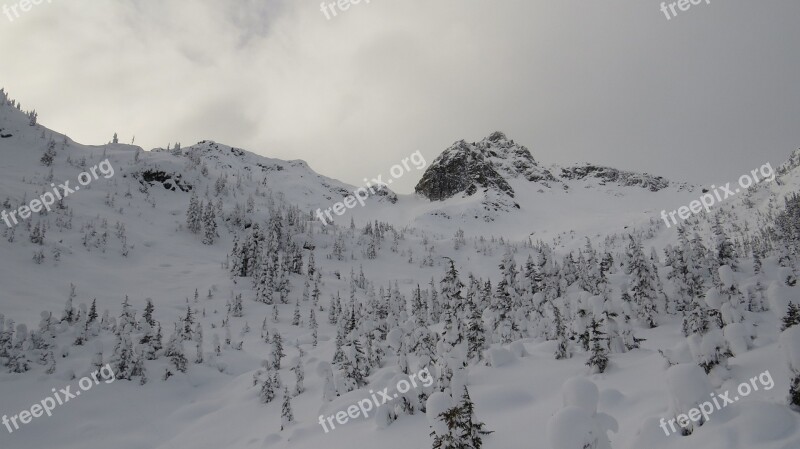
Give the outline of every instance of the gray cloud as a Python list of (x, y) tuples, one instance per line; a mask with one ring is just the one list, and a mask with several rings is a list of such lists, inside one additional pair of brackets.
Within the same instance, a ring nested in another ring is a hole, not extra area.
[[(700, 4), (668, 21), (659, 10), (659, 1), (535, 1), (416, 0), (363, 2), (327, 21), (317, 2), (254, 0), (220, 1), (57, 0), (37, 6), (11, 23), (0, 15), (0, 82), (27, 107), (36, 107), (43, 123), (85, 143), (107, 142), (114, 131), (148, 148), (179, 141), (186, 145), (209, 138), (273, 157), (306, 160), (321, 173), (354, 183), (387, 171), (391, 165), (419, 149), (430, 159), (457, 139), (478, 140), (498, 128), (530, 148), (536, 158), (548, 163), (591, 161), (703, 183), (727, 181), (767, 161), (780, 162), (800, 143), (800, 90), (793, 79), (800, 68), (800, 32), (794, 19), (800, 16), (800, 3), (793, 0), (762, 2), (731, 0)], [(412, 174), (392, 185), (400, 191), (410, 191), (420, 174)]]

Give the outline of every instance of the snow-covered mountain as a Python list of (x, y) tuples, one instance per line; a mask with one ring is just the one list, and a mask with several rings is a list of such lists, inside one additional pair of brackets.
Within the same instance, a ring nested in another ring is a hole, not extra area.
[[(664, 178), (589, 164), (561, 168), (557, 166), (545, 167), (538, 163), (527, 148), (508, 139), (504, 133), (498, 131), (478, 142), (468, 143), (463, 140), (457, 142), (440, 154), (426, 171), (415, 190), (420, 195), (433, 201), (443, 201), (457, 196), (468, 197), (482, 191), (484, 195), (494, 194), (512, 199), (518, 194), (509, 183), (520, 179), (531, 184), (521, 184), (520, 190), (527, 194), (543, 189), (571, 189), (570, 181), (579, 180), (584, 181), (595, 180), (602, 185), (610, 185), (622, 187), (640, 187), (656, 192), (674, 185)], [(498, 210), (500, 205), (484, 204), (489, 209)], [(519, 208), (519, 204), (513, 203), (513, 207)], [(687, 188), (685, 184), (678, 188)]]
[(647, 222), (659, 212), (652, 210), (652, 204), (678, 205), (687, 203), (694, 195), (695, 187), (689, 184), (672, 182), (661, 177), (586, 163), (567, 167), (555, 165), (546, 166), (536, 161), (528, 149), (508, 138), (501, 132), (495, 132), (478, 142), (468, 143), (463, 140), (457, 142), (440, 154), (428, 167), (415, 189), (418, 196), (431, 201), (416, 209), (414, 224), (431, 229), (459, 226), (484, 233), (524, 238), (530, 235), (547, 239), (574, 232), (586, 236), (598, 231), (611, 232)]
[[(485, 449), (649, 448), (786, 449), (800, 447), (800, 417), (786, 403), (800, 372), (800, 312), (780, 326), (800, 291), (796, 285), (800, 214), (800, 150), (776, 170), (776, 180), (758, 184), (675, 227), (667, 228), (658, 214), (697, 200), (704, 190), (653, 176), (586, 164), (562, 168), (538, 163), (528, 150), (496, 132), (478, 143), (457, 142), (432, 162), (412, 196), (383, 190), (330, 225), (322, 225), (313, 212), (342, 200), (357, 187), (315, 173), (302, 161), (279, 161), (206, 140), (190, 147), (150, 150), (124, 144), (82, 145), (38, 123), (34, 114), (21, 111), (0, 92), (0, 210), (14, 211), (66, 182), (81, 189), (9, 227), (0, 220), (0, 415), (16, 416), (68, 385), (84, 394), (10, 432), (0, 423), (0, 449), (95, 448), (213, 449), (350, 447), (427, 448), (449, 431), (438, 414), (464, 403), (464, 385), (472, 400), (471, 418), (493, 433), (481, 436)], [(734, 391), (743, 381), (761, 388), (691, 427), (691, 436), (666, 435), (659, 426), (707, 400), (713, 392)], [(391, 399), (343, 425), (335, 418), (384, 390)], [(115, 370), (116, 381), (80, 391), (78, 381), (105, 363)], [(402, 392), (400, 384), (427, 367), (434, 379)], [(94, 169), (101, 171), (84, 185), (77, 180)]]

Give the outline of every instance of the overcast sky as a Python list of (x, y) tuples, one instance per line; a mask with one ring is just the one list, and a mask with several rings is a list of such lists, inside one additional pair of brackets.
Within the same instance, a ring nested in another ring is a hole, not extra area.
[[(114, 132), (148, 149), (180, 141), (185, 147), (206, 138), (281, 159), (305, 159), (317, 172), (352, 183), (383, 173), (401, 159), (420, 149), (429, 162), (457, 139), (478, 140), (497, 129), (528, 147), (540, 162), (565, 164), (589, 161), (706, 184), (730, 181), (768, 161), (778, 165), (800, 144), (800, 1), (713, 0), (699, 4), (668, 21), (656, 0), (374, 0), (361, 3), (327, 20), (317, 0), (48, 0), (12, 20), (0, 15), (0, 83), (27, 108), (36, 107), (41, 123), (86, 144), (106, 143)], [(392, 184), (395, 191), (410, 192), (422, 173), (414, 172)], [(0, 0), (11, 7), (16, 0)]]

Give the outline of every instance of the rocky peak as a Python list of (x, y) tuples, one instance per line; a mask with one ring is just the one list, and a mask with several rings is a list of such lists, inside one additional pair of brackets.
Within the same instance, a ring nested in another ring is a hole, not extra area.
[(481, 190), (490, 190), (513, 199), (515, 193), (507, 180), (512, 179), (523, 178), (529, 181), (558, 181), (551, 173), (536, 162), (528, 149), (507, 138), (503, 132), (497, 131), (478, 142), (468, 143), (463, 140), (456, 142), (432, 162), (415, 189), (417, 193), (433, 201), (445, 200), (459, 194), (470, 196)]
[(415, 188), (415, 192), (433, 201), (445, 200), (460, 194), (471, 196), (479, 190), (493, 189), (502, 192), (510, 197), (514, 197), (514, 191), (502, 175), (495, 170), (491, 162), (487, 160), (485, 152), (477, 147), (475, 143), (470, 144), (462, 140), (455, 143), (443, 152), (432, 162)]

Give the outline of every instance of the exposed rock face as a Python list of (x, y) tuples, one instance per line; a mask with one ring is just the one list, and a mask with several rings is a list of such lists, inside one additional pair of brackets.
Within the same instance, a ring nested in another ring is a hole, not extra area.
[(428, 168), (415, 189), (417, 193), (433, 201), (440, 201), (459, 195), (470, 196), (481, 190), (485, 192), (491, 191), (512, 198), (516, 195), (506, 179), (522, 178), (534, 182), (556, 181), (555, 177), (547, 170), (538, 165), (527, 148), (516, 144), (501, 132), (495, 132), (478, 143), (468, 143), (463, 140), (457, 142), (438, 156)]
[(620, 170), (609, 167), (590, 164), (577, 165), (565, 168), (553, 167), (549, 169), (537, 163), (528, 149), (507, 138), (502, 132), (495, 132), (479, 142), (468, 143), (463, 140), (457, 142), (437, 157), (426, 171), (415, 189), (416, 193), (432, 201), (441, 201), (458, 196), (467, 197), (482, 191), (484, 195), (484, 204), (487, 210), (503, 209), (507, 206), (520, 207), (512, 200), (517, 193), (510, 184), (510, 180), (525, 180), (534, 184), (533, 191), (553, 188), (555, 183), (565, 190), (571, 189), (570, 181), (596, 180), (600, 185), (612, 184), (625, 187), (640, 187), (655, 192), (668, 187), (672, 184), (663, 177)]
[(433, 201), (444, 200), (455, 196), (461, 192), (470, 197), (480, 189), (493, 188), (514, 197), (514, 191), (507, 182), (492, 166), (483, 152), (477, 149), (474, 144), (469, 144), (462, 140), (454, 144), (435, 159), (415, 188), (417, 193)]
[(609, 167), (588, 164), (561, 169), (560, 176), (565, 179), (577, 179), (596, 178), (603, 183), (614, 183), (621, 186), (638, 186), (649, 190), (655, 192), (666, 188), (670, 185), (669, 181), (662, 177), (650, 175), (646, 173), (638, 173), (620, 170)]
[(147, 169), (132, 174), (133, 178), (138, 180), (143, 186), (147, 185), (152, 186), (158, 184), (162, 185), (165, 189), (172, 191), (180, 190), (184, 192), (188, 192), (192, 190), (192, 186), (182, 179), (182, 175), (179, 173), (169, 173), (156, 169)]

